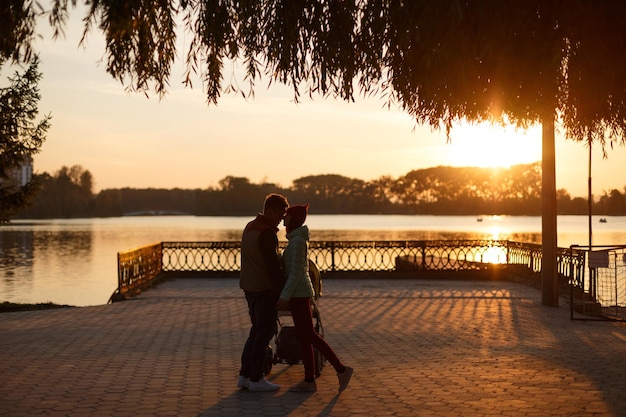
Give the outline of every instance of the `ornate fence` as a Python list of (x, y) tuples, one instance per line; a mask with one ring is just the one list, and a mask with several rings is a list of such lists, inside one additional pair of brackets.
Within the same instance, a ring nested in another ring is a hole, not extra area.
[(322, 271), (383, 271), (416, 270), (457, 271), (466, 270), (483, 270), (497, 264), (523, 264), (535, 273), (541, 271), (541, 247), (500, 240), (435, 240), (433, 241), (375, 241), (371, 242), (353, 241), (310, 242), (310, 256), (318, 265)]
[[(498, 240), (437, 240), (433, 241), (311, 241), (309, 248), (309, 255), (323, 273), (360, 272), (376, 272), (405, 273), (412, 276), (421, 271), (486, 271), (502, 265), (519, 265), (525, 272), (535, 274), (541, 271), (542, 258), (540, 245)], [(118, 288), (111, 298), (112, 301), (123, 299), (137, 291), (151, 285), (154, 280), (164, 276), (180, 273), (189, 273), (205, 275), (213, 273), (237, 273), (240, 268), (240, 242), (162, 242), (118, 254)], [(567, 249), (558, 249), (558, 272), (565, 282), (578, 282), (584, 271), (584, 253)]]
[(137, 291), (149, 285), (162, 274), (163, 268), (162, 243), (157, 243), (117, 254), (118, 262), (118, 287), (111, 297), (109, 301), (117, 301), (125, 299), (127, 295), (131, 295)]

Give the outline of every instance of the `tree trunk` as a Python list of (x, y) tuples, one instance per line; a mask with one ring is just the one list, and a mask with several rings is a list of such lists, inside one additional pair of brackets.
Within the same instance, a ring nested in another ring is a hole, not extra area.
[(543, 120), (542, 127), (542, 268), (541, 272), (542, 276), (542, 305), (558, 307), (558, 286), (556, 262), (557, 252), (557, 230), (556, 189), (555, 148), (555, 132), (554, 119)]

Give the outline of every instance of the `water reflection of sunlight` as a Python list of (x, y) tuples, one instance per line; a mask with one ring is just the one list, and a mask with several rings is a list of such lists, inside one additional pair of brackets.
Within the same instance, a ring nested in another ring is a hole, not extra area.
[(492, 226), (490, 230), (490, 239), (493, 240), (500, 240), (501, 238), (502, 231), (500, 227), (498, 226)]
[(497, 247), (493, 246), (495, 247), (490, 247), (486, 249), (482, 256), (482, 262), (486, 263), (499, 264), (504, 264), (507, 262), (506, 258), (507, 248), (498, 246)]
[[(488, 263), (499, 264), (503, 264), (507, 262), (506, 252), (506, 248), (497, 246), (487, 248), (483, 255), (483, 262)], [(506, 234), (503, 228), (499, 225), (493, 225), (489, 230), (490, 236), (489, 240), (501, 240), (505, 239), (501, 236)], [(491, 220), (496, 221), (500, 221), (500, 216), (495, 215), (491, 216)]]

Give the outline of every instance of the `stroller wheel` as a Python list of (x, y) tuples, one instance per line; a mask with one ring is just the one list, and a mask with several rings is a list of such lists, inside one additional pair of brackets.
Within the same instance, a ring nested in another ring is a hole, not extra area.
[(325, 363), (325, 359), (323, 355), (316, 349), (314, 351), (315, 375), (316, 377), (320, 377), (322, 372), (322, 369)]
[(269, 344), (266, 351), (265, 361), (264, 362), (263, 371), (264, 375), (266, 375), (270, 374), (274, 361), (273, 350), (272, 348)]

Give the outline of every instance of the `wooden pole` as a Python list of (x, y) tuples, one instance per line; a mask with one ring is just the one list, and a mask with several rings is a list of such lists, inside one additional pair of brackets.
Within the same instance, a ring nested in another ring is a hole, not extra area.
[(556, 192), (555, 146), (554, 118), (553, 117), (548, 120), (544, 120), (542, 126), (542, 259), (542, 305), (558, 307), (558, 286), (556, 262), (557, 252), (557, 225)]

